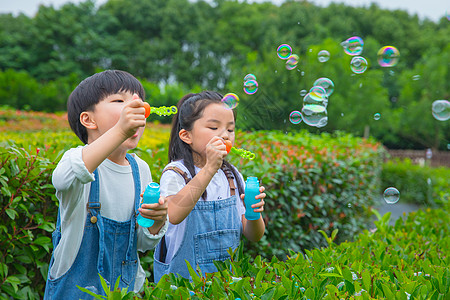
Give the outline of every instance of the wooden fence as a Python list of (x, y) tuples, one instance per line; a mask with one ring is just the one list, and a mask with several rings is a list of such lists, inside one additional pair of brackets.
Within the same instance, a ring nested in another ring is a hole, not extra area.
[(431, 149), (423, 150), (394, 150), (386, 149), (389, 155), (386, 159), (398, 158), (402, 159), (407, 158), (411, 159), (412, 162), (416, 164), (423, 165), (427, 164), (433, 167), (439, 167), (441, 166), (450, 167), (450, 151), (431, 151)]

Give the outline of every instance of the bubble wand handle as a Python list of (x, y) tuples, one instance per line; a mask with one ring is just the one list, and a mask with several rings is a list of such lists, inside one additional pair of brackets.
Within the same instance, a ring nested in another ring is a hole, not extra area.
[(235, 153), (245, 159), (253, 160), (256, 156), (254, 153), (248, 150), (232, 147), (231, 150), (231, 152)]

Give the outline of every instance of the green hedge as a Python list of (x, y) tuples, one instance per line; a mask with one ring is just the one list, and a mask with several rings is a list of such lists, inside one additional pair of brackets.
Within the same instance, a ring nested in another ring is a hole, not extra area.
[[(258, 155), (254, 161), (244, 160), (231, 153), (230, 159), (242, 172), (244, 176), (258, 176), (267, 190), (267, 195), (264, 216), (267, 223), (267, 231), (259, 243), (245, 243), (246, 253), (255, 256), (259, 254), (266, 258), (275, 255), (282, 259), (290, 250), (297, 251), (326, 245), (318, 230), (322, 230), (329, 234), (337, 228), (340, 232), (337, 243), (350, 238), (366, 227), (369, 214), (368, 209), (375, 201), (379, 185), (382, 147), (377, 143), (342, 134), (333, 135), (325, 134), (317, 136), (304, 132), (287, 134), (271, 131), (263, 131), (251, 133), (238, 132), (237, 146), (253, 151)], [(55, 132), (40, 131), (32, 134), (7, 132), (3, 134), (1, 156), (1, 222), (0, 227), (3, 231), (0, 238), (2, 244), (1, 269), (0, 276), (2, 293), (17, 298), (39, 298), (42, 294), (51, 251), (50, 233), (54, 227), (57, 206), (51, 181), (51, 173), (65, 150), (80, 143), (72, 133), (67, 131)], [(141, 144), (135, 151), (150, 164), (154, 181), (159, 182), (160, 172), (167, 161), (167, 141), (161, 140), (161, 146)], [(141, 258), (150, 280), (153, 261), (151, 252)], [(155, 129), (148, 132), (162, 139), (165, 133), (160, 133)], [(19, 232), (23, 238), (17, 239)], [(147, 137), (143, 140), (153, 140)]]
[(381, 180), (382, 184), (382, 188), (395, 187), (400, 191), (400, 202), (414, 203), (420, 205), (440, 205), (450, 201), (450, 168), (441, 167), (435, 168), (413, 164), (410, 159), (406, 159), (402, 160), (396, 159), (383, 164)]
[[(165, 274), (157, 284), (147, 282), (139, 298), (148, 299), (318, 299), (447, 299), (450, 295), (450, 225), (448, 218), (450, 210), (448, 205), (445, 209), (419, 211), (409, 214), (406, 220), (398, 219), (394, 226), (389, 226), (390, 212), (381, 217), (377, 212), (376, 230), (366, 230), (357, 236), (354, 242), (346, 242), (336, 245), (333, 241), (339, 234), (336, 229), (330, 237), (323, 235), (329, 247), (296, 253), (292, 251), (284, 261), (273, 257), (270, 261), (258, 256), (254, 259), (244, 255), (242, 244), (232, 255), (232, 259), (224, 262), (216, 262), (219, 272), (207, 274), (202, 278), (190, 267), (192, 281)], [(134, 292), (116, 290), (112, 292), (108, 292), (110, 299), (129, 299), (138, 298)]]
[(18, 299), (40, 299), (43, 294), (50, 256), (52, 250), (51, 235), (55, 227), (55, 222), (57, 211), (55, 192), (51, 182), (51, 173), (59, 157), (59, 153), (54, 153), (52, 159), (45, 156), (36, 148), (2, 148), (0, 150), (0, 182), (1, 192), (0, 201), (1, 205), (0, 218), (0, 298), (5, 299), (12, 297)]

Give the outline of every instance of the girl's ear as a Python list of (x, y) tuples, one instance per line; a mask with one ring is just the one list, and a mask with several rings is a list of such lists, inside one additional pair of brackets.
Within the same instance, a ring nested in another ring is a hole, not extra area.
[(95, 121), (91, 112), (90, 112), (85, 111), (80, 114), (80, 121), (82, 125), (88, 129), (97, 129), (97, 125)]
[(190, 132), (184, 129), (181, 129), (179, 132), (179, 136), (181, 140), (187, 144), (191, 144), (192, 143), (192, 139), (191, 134)]

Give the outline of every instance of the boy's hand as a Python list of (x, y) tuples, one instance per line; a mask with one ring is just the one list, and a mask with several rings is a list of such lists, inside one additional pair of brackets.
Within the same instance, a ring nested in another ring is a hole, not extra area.
[(131, 137), (136, 134), (136, 131), (141, 127), (145, 127), (146, 122), (145, 115), (145, 110), (143, 102), (136, 93), (134, 94), (132, 100), (125, 104), (123, 109), (119, 120), (117, 124), (123, 133), (124, 137), (127, 138)]
[(223, 144), (223, 139), (217, 136), (214, 136), (209, 142), (206, 146), (206, 165), (204, 166), (210, 167), (212, 171), (216, 172), (222, 165), (224, 157), (227, 155), (226, 147), (224, 143)]
[[(259, 192), (260, 190), (260, 194), (255, 197), (255, 199), (261, 199), (261, 201), (250, 206), (254, 209), (254, 212), (260, 212), (260, 213), (264, 211), (264, 203), (265, 205), (264, 199), (266, 196), (265, 192), (264, 194), (265, 187), (261, 186), (260, 185)], [(241, 194), (241, 199), (244, 200), (245, 196), (245, 194)]]
[(158, 233), (160, 229), (164, 224), (166, 220), (168, 209), (167, 211), (168, 205), (167, 198), (162, 196), (159, 199), (158, 203), (146, 204), (144, 202), (138, 210), (141, 215), (146, 218), (154, 220), (154, 225), (149, 228), (150, 233), (154, 234)]

